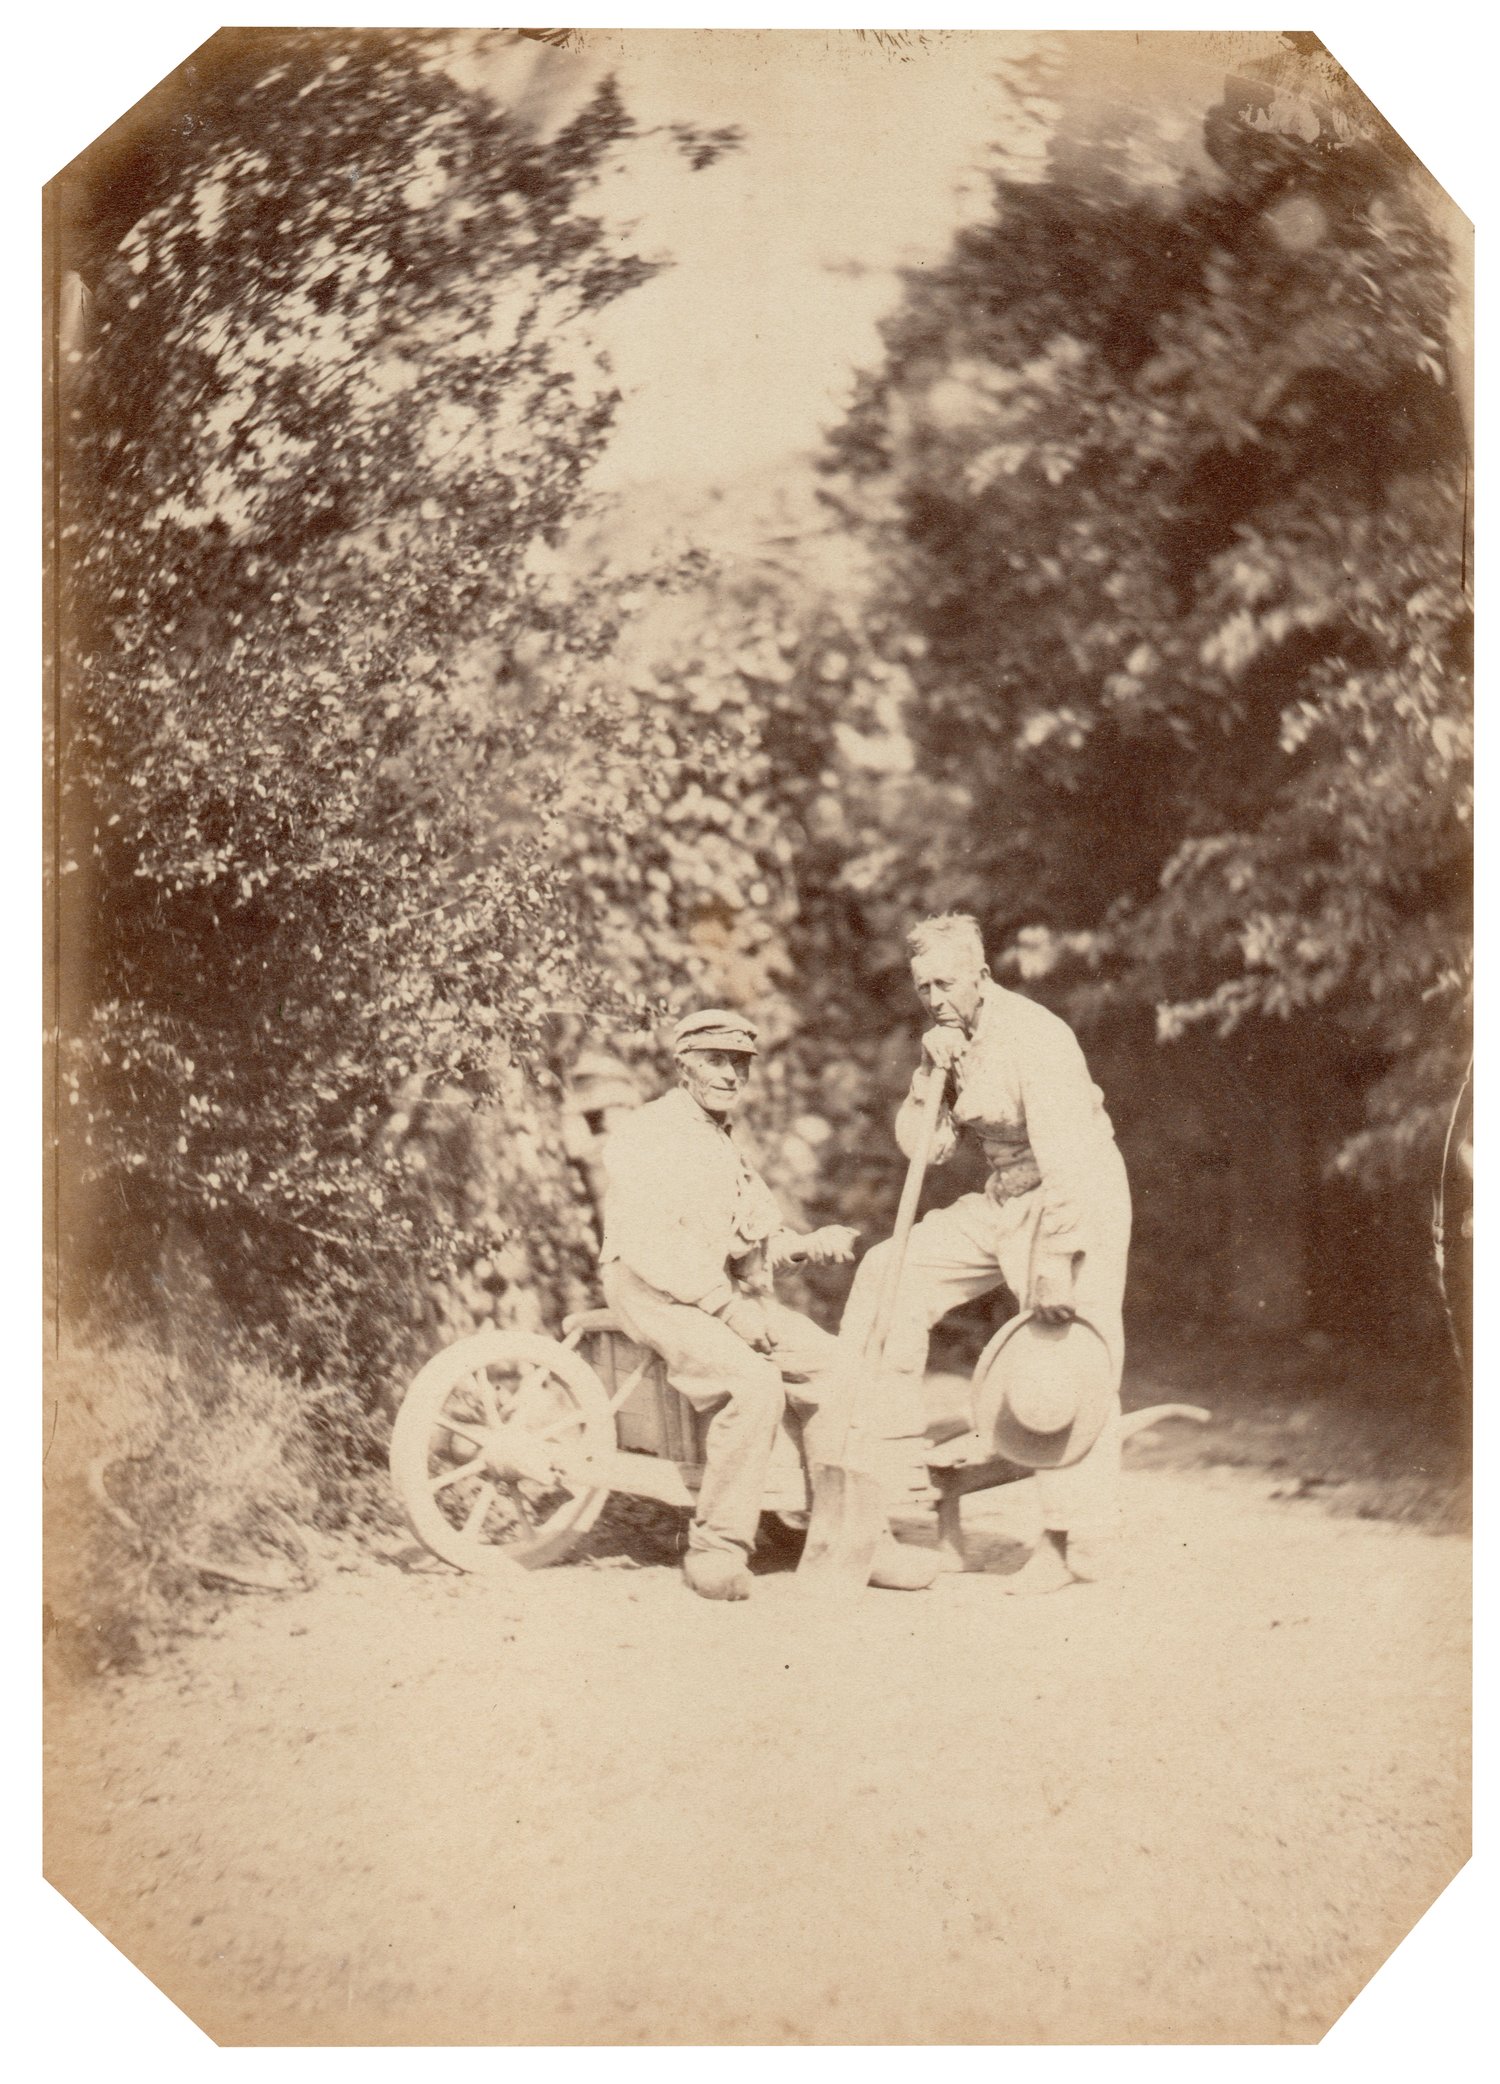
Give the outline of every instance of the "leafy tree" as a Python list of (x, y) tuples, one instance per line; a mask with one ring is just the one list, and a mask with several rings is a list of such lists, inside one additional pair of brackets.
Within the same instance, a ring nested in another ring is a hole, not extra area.
[[(199, 55), (189, 100), (82, 192), (72, 231), (92, 257), (90, 349), (70, 384), (62, 473), (63, 661), (64, 933), (75, 962), (62, 1012), (70, 1139), (64, 1169), (105, 1197), (96, 1231), (139, 1266), (168, 1222), (192, 1228), (252, 1322), (281, 1323), (301, 1296), (292, 1342), (305, 1366), (355, 1365), (343, 1347), (362, 1306), (374, 1323), (409, 1271), (453, 1258), (463, 1200), (414, 1175), (409, 1142), (387, 1132), (397, 1094), (484, 1093), (498, 1063), (547, 1073), (560, 1008), (643, 1015), (609, 980), (597, 925), (565, 843), (579, 750), (618, 733), (597, 669), (613, 635), (607, 603), (545, 569), (608, 431), (616, 394), (589, 341), (589, 315), (652, 272), (585, 208), (589, 192), (634, 127), (610, 83), (545, 143), (455, 74), (443, 39), (411, 31), (228, 31)], [(697, 165), (724, 145), (677, 126)]]
[(1016, 971), (1105, 1037), (1152, 1018), (1163, 1040), (1198, 1031), (1224, 1039), (1226, 1064), (1265, 1055), (1269, 1023), (1295, 1038), (1275, 1075), (1318, 1080), (1324, 1157), (1362, 1182), (1430, 1176), (1465, 1053), (1471, 824), (1466, 444), (1449, 374), (1450, 253), (1411, 171), (1344, 120), (1313, 137), (1242, 82), (1203, 123), (1200, 152), (1169, 154), (1145, 119), (1057, 132), (1043, 179), (999, 169), (988, 218), (959, 233), (943, 265), (912, 274), (877, 367), (835, 439), (828, 492), (881, 555), (869, 635), (916, 687), (908, 712), (926, 806), (914, 832), (897, 808), (885, 837), (903, 900), (976, 909)]

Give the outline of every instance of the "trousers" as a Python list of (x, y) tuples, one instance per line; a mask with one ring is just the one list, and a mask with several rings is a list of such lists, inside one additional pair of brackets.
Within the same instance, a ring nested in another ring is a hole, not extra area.
[(720, 1320), (653, 1287), (618, 1260), (604, 1266), (601, 1278), (605, 1299), (628, 1335), (662, 1357), (670, 1385), (699, 1412), (712, 1412), (705, 1444), (705, 1468), (688, 1537), (690, 1548), (747, 1552), (753, 1547), (775, 1434), (789, 1404), (800, 1425), (808, 1462), (841, 1461), (855, 1381), (841, 1340), (771, 1297), (761, 1299), (774, 1345), (773, 1356), (761, 1355)]
[[(1040, 1189), (1001, 1202), (975, 1192), (926, 1215), (912, 1230), (883, 1357), (879, 1429), (887, 1443), (902, 1443), (913, 1460), (920, 1455), (927, 1419), (922, 1391), (931, 1329), (952, 1307), (1004, 1285), (1025, 1305), (1042, 1204)], [(1101, 1149), (1094, 1192), (1075, 1261), (1074, 1307), (1101, 1333), (1111, 1358), (1115, 1391), (1112, 1415), (1089, 1453), (1069, 1468), (1036, 1472), (1044, 1528), (1095, 1538), (1107, 1537), (1117, 1524), (1120, 1447), (1119, 1389), (1125, 1351), (1122, 1310), (1132, 1211), (1123, 1161), (1112, 1142)], [(873, 1248), (860, 1263), (843, 1315), (840, 1334), (855, 1366), (870, 1335), (891, 1247), (888, 1242)]]

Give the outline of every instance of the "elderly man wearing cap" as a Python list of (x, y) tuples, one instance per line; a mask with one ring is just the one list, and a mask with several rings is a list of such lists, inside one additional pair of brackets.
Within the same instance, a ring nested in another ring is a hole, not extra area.
[[(896, 1119), (896, 1141), (911, 1155), (927, 1062), (949, 1075), (931, 1162), (944, 1163), (966, 1133), (981, 1144), (990, 1172), (984, 1189), (927, 1214), (912, 1232), (885, 1351), (885, 1369), (897, 1396), (884, 1431), (920, 1442), (926, 1420), (921, 1393), (930, 1329), (949, 1309), (1004, 1284), (1042, 1324), (1060, 1325), (1080, 1316), (1101, 1335), (1108, 1358), (1107, 1409), (1093, 1445), (1072, 1466), (1037, 1467), (1044, 1539), (1022, 1570), (1005, 1583), (1013, 1592), (1045, 1592), (1108, 1574), (1116, 1521), (1120, 1436), (1119, 1390), (1124, 1344), (1121, 1316), (1132, 1211), (1125, 1169), (1099, 1092), (1071, 1028), (1040, 1004), (998, 985), (990, 977), (978, 923), (964, 914), (925, 920), (908, 937), (916, 992), (935, 1023), (923, 1037), (924, 1062)], [(847, 1303), (841, 1333), (857, 1352), (868, 1335), (888, 1246), (877, 1246), (864, 1258)]]
[[(788, 1400), (801, 1418), (809, 1461), (837, 1460), (855, 1382), (839, 1340), (774, 1299), (771, 1276), (779, 1265), (848, 1260), (857, 1234), (840, 1225), (801, 1235), (787, 1228), (772, 1193), (742, 1154), (729, 1129), (757, 1051), (755, 1026), (740, 1013), (707, 1008), (680, 1021), (672, 1038), (679, 1086), (626, 1118), (610, 1135), (603, 1154), (605, 1177), (602, 1283), (607, 1302), (629, 1335), (662, 1355), (671, 1386), (709, 1419), (703, 1476), (683, 1567), (688, 1584), (704, 1598), (739, 1600), (751, 1593), (746, 1561), (753, 1546), (773, 1443)], [(936, 1563), (927, 1552), (899, 1547), (887, 1533), (875, 1560), (871, 1583), (917, 1590), (931, 1582)]]

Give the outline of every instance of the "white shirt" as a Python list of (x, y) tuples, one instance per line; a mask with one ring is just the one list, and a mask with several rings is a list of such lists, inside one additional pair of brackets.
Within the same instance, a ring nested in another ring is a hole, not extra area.
[[(1063, 1258), (1080, 1249), (1101, 1157), (1114, 1152), (1113, 1128), (1075, 1035), (1065, 1022), (1038, 1003), (985, 978), (975, 1028), (950, 1075), (950, 1093), (940, 1113), (931, 1162), (947, 1162), (965, 1131), (981, 1140), (991, 1171), (985, 1192), (998, 1201), (1040, 1188), (1039, 1249)], [(925, 1059), (896, 1118), (897, 1142), (908, 1157), (914, 1145)]]
[(739, 1149), (727, 1125), (709, 1114), (680, 1087), (629, 1114), (609, 1135), (602, 1153), (604, 1179), (602, 1265), (618, 1259), (643, 1280), (681, 1302), (717, 1311), (734, 1293), (728, 1271), (730, 1263), (761, 1246), (786, 1227), (773, 1194)]

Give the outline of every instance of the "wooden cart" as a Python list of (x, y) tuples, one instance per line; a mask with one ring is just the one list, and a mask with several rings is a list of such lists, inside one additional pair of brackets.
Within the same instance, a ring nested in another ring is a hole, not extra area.
[[(500, 1329), (485, 1329), (445, 1347), (415, 1376), (396, 1418), (390, 1454), (392, 1481), (418, 1537), (428, 1549), (461, 1570), (483, 1573), (558, 1563), (593, 1525), (612, 1491), (691, 1509), (702, 1480), (704, 1421), (667, 1383), (659, 1356), (628, 1338), (609, 1311), (597, 1308), (565, 1319), (563, 1339)], [(940, 1540), (962, 1566), (961, 1498), (1026, 1477), (1030, 1469), (984, 1455), (981, 1445), (968, 1435), (932, 1445), (928, 1477), (936, 1498)], [(763, 1509), (796, 1521), (810, 1510), (807, 1474), (796, 1430), (784, 1421), (773, 1451)], [(1207, 1419), (1195, 1406), (1163, 1405), (1129, 1415), (1128, 1431), (1173, 1414)]]

